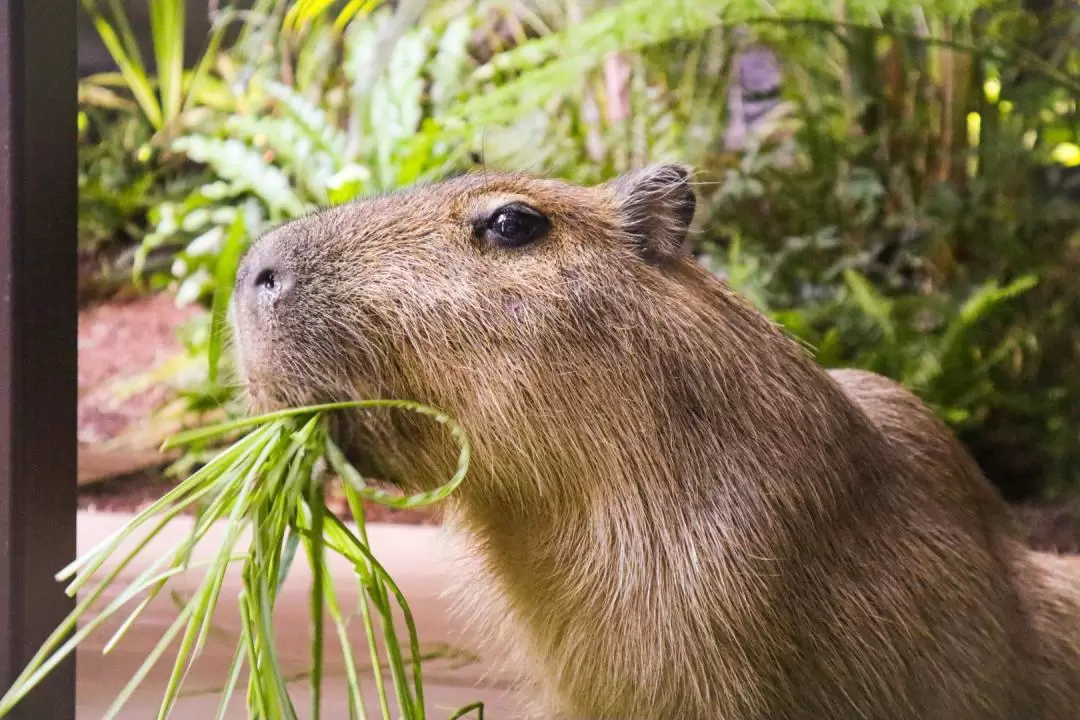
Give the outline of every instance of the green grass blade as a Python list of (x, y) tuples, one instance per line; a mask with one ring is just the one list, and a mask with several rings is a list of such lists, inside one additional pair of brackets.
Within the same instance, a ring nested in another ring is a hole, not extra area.
[[(125, 604), (149, 584), (137, 582), (116, 598), (92, 620), (81, 627), (68, 638), (68, 633), (75, 628), (78, 621), (103, 592), (107, 585), (119, 572), (119, 567), (114, 574), (101, 583), (97, 589), (81, 602), (77, 606), (60, 626), (50, 637), (16, 680), (0, 702), (0, 717), (6, 715), (31, 690), (87, 637)], [(66, 637), (66, 641), (57, 648), (55, 644)]]
[(310, 484), (308, 501), (312, 516), (312, 530), (310, 541), (307, 545), (312, 571), (311, 609), (312, 615), (312, 664), (311, 677), (312, 699), (312, 720), (319, 720), (321, 713), (323, 659), (324, 645), (324, 576), (326, 559), (323, 544), (325, 502), (323, 485), (317, 481)]
[(301, 535), (291, 531), (286, 540), (284, 551), (282, 556), (282, 560), (277, 573), (277, 592), (279, 592), (284, 584), (290, 569), (294, 561), (295, 555), (300, 543)]
[(348, 409), (365, 409), (386, 408), (401, 409), (428, 416), (449, 427), (454, 434), (455, 438), (464, 437), (463, 431), (446, 413), (434, 407), (410, 401), (379, 399), (375, 400), (345, 401), (279, 410), (252, 417), (243, 418), (175, 434), (163, 443), (162, 450), (172, 449), (226, 435), (236, 431), (254, 427), (278, 420)]
[(212, 618), (232, 553), (244, 525), (240, 520), (249, 508), (247, 500), (260, 476), (267, 459), (276, 448), (280, 433), (276, 437), (272, 436), (263, 444), (260, 452), (249, 466), (238, 496), (231, 508), (226, 536), (210, 569), (188, 607), (194, 607), (193, 617), (181, 642), (159, 711), (158, 720), (165, 720), (174, 704), (184, 677), (194, 661), (200, 654), (211, 625)]
[[(406, 692), (405, 674), (395, 629), (392, 608), (389, 604), (385, 589), (381, 580), (371, 563), (365, 563), (366, 576), (365, 589), (371, 597), (382, 618), (385, 641), (390, 669), (400, 707), (411, 719), (418, 701)], [(356, 523), (360, 542), (366, 547), (370, 547), (366, 531), (366, 525), (363, 507), (355, 491), (346, 485), (345, 490), (347, 501)], [(420, 713), (422, 719), (422, 686), (417, 685)], [(381, 678), (381, 669), (375, 665), (375, 674)], [(413, 658), (418, 658), (414, 652)]]
[(443, 500), (455, 491), (463, 481), (470, 461), (471, 448), (463, 433), (458, 433), (454, 428), (453, 432), (460, 445), (461, 451), (459, 455), (458, 468), (450, 481), (433, 490), (402, 497), (368, 486), (358, 472), (346, 460), (340, 449), (331, 440), (327, 439), (326, 446), (327, 457), (335, 471), (350, 488), (364, 499), (399, 509), (406, 509), (427, 506)]
[(136, 101), (151, 124), (156, 130), (163, 126), (162, 112), (151, 82), (144, 68), (129, 56), (113, 28), (101, 14), (90, 0), (82, 1), (104, 45), (126, 81)]
[(226, 720), (225, 715), (227, 711), (236, 687), (239, 681), (239, 677), (244, 665), (245, 652), (245, 648), (247, 641), (243, 634), (245, 630), (241, 629), (241, 634), (227, 678), (226, 684), (222, 692), (222, 698), (216, 720)]
[(137, 70), (148, 77), (143, 60), (137, 37), (128, 19), (127, 13), (121, 0), (109, 0), (109, 8), (111, 12), (113, 25), (121, 40), (127, 56)]
[(258, 601), (259, 616), (255, 618), (260, 641), (265, 649), (267, 662), (265, 666), (267, 669), (279, 702), (287, 720), (297, 720), (296, 712), (293, 706), (286, 686), (277, 653), (273, 630), (271, 623), (272, 615), (272, 605), (266, 581), (261, 578), (258, 582), (259, 596)]
[(227, 318), (228, 306), (231, 297), (238, 264), (245, 245), (245, 226), (243, 213), (238, 213), (230, 228), (216, 266), (215, 281), (211, 312), (211, 326), (207, 354), (209, 366), (209, 383), (217, 383), (219, 362)]
[(381, 5), (384, 0), (351, 0), (340, 12), (334, 23), (334, 29), (338, 32), (342, 32), (351, 21), (357, 18), (362, 18), (367, 16)]
[(150, 565), (129, 588), (122, 593), (93, 621), (82, 628), (63, 645), (59, 645), (77, 625), (78, 621), (102, 595), (107, 588), (166, 524), (170, 521), (172, 516), (168, 515), (159, 521), (156, 527), (141, 540), (94, 589), (83, 598), (42, 645), (23, 671), (0, 701), (0, 718), (4, 715), (42, 679), (48, 670), (39, 672), (40, 668), (52, 668), (71, 652), (81, 640), (145, 587), (145, 578), (154, 574), (159, 566), (167, 560), (167, 556)]
[(218, 58), (223, 39), (230, 22), (238, 16), (236, 12), (230, 8), (223, 11), (219, 16), (214, 18), (214, 25), (207, 45), (193, 71), (185, 75), (183, 89), (184, 99), (181, 107), (181, 111), (187, 110), (199, 96), (199, 92), (214, 63)]
[[(341, 612), (334, 588), (332, 578), (324, 574), (323, 581), (325, 586), (324, 591), (328, 610), (334, 622), (338, 638), (342, 651), (349, 691), (349, 702), (350, 720), (367, 720), (367, 713), (360, 685), (351, 642), (348, 637), (348, 629)], [(377, 665), (373, 669), (378, 672)]]
[(223, 472), (234, 463), (241, 462), (244, 456), (256, 452), (259, 443), (272, 429), (267, 427), (257, 430), (240, 442), (218, 454), (204, 467), (138, 514), (123, 527), (112, 533), (91, 550), (62, 570), (55, 577), (61, 581), (76, 574), (76, 578), (65, 590), (70, 595), (74, 595), (126, 538), (150, 519), (175, 503), (175, 509), (189, 506), (203, 496), (212, 487), (208, 483), (215, 475)]
[[(330, 515), (329, 520), (333, 532), (346, 541), (345, 556), (353, 562), (355, 566), (368, 568), (372, 578), (370, 586), (375, 604), (383, 617), (383, 625), (392, 676), (405, 717), (413, 717), (412, 713), (416, 713), (416, 717), (423, 718), (422, 699), (423, 699), (419, 644), (412, 615), (403, 594), (380, 563), (376, 560), (364, 542), (356, 537), (337, 517)], [(409, 633), (411, 658), (413, 662), (413, 674), (415, 697), (409, 694), (404, 675), (403, 663), (394, 628), (392, 609), (384, 588), (388, 587), (398, 602)]]
[[(118, 713), (163, 654), (179, 636), (180, 642), (157, 718), (168, 717), (193, 666), (205, 646), (230, 564), (243, 559), (241, 606), (242, 629), (218, 713), (225, 713), (245, 663), (251, 672), (246, 697), (250, 716), (274, 720), (292, 720), (297, 717), (274, 643), (273, 608), (299, 544), (303, 543), (313, 569), (311, 593), (312, 639), (312, 718), (317, 720), (322, 710), (326, 612), (330, 612), (345, 659), (350, 719), (368, 717), (344, 617), (325, 566), (327, 549), (349, 559), (356, 572), (362, 613), (382, 715), (389, 720), (391, 713), (372, 607), (382, 620), (382, 638), (400, 712), (408, 720), (424, 720), (424, 702), (420, 652), (412, 615), (400, 590), (369, 550), (362, 503), (364, 481), (329, 439), (324, 412), (358, 407), (403, 409), (424, 414), (447, 426), (460, 448), (458, 469), (451, 481), (433, 492), (407, 498), (391, 498), (391, 502), (430, 503), (459, 485), (469, 461), (469, 442), (455, 422), (435, 408), (404, 401), (376, 400), (337, 403), (270, 413), (254, 420), (255, 428), (221, 452), (179, 486), (62, 571), (57, 579), (71, 578), (70, 591), (82, 595), (74, 611), (49, 638), (0, 702), (1, 717), (85, 639), (146, 591), (106, 643), (103, 652), (111, 652), (170, 580), (191, 568), (209, 567), (192, 598), (179, 601), (181, 612), (112, 705), (109, 717)], [(153, 561), (96, 616), (88, 613), (123, 571), (172, 520), (208, 495), (213, 497), (194, 519), (189, 537)], [(326, 508), (322, 479), (313, 466), (321, 457), (346, 478), (346, 495), (357, 526), (357, 536)], [(227, 525), (222, 542), (209, 562), (191, 562), (194, 547), (222, 520)], [(187, 435), (186, 442), (199, 442), (254, 425), (245, 420)], [(411, 681), (395, 624), (394, 601), (400, 606), (409, 634)], [(253, 544), (245, 555), (234, 552), (244, 529), (251, 528)], [(97, 573), (118, 553), (121, 560), (98, 582)], [(117, 550), (136, 537), (133, 549)]]
[[(159, 584), (194, 567), (210, 566), (210, 562), (203, 562), (185, 567), (173, 567), (155, 576), (143, 583), (135, 583), (129, 591), (133, 596), (150, 585), (156, 585), (151, 592), (140, 604), (137, 608), (123, 623), (103, 647), (102, 654), (108, 654), (119, 642), (123, 636), (145, 608), (159, 593), (163, 585)], [(235, 555), (230, 558), (229, 563), (245, 560), (245, 555)]]
[(183, 102), (184, 45), (186, 0), (150, 0), (150, 17), (159, 86), (160, 86), (163, 123), (171, 123), (179, 114)]
[[(378, 599), (370, 590), (373, 580), (372, 574), (366, 563), (359, 562), (347, 551), (348, 539), (338, 530), (336, 522), (325, 526), (325, 546), (352, 562), (357, 573), (358, 599), (363, 626), (368, 644), (369, 654), (373, 671), (373, 678), (383, 720), (390, 720), (391, 714), (385, 683), (381, 670), (382, 662), (379, 656), (379, 645), (369, 603), (377, 604)], [(363, 527), (363, 513), (361, 507), (359, 511), (354, 510), (354, 517), (360, 517), (360, 527)], [(297, 530), (306, 536), (310, 535), (310, 527), (302, 527)], [(302, 519), (310, 525), (311, 519), (306, 514)]]
[(151, 670), (188, 620), (193, 610), (193, 605), (184, 608), (128, 683), (107, 711), (103, 720), (113, 720), (128, 701), (133, 693), (142, 683)]
[(484, 704), (481, 702), (476, 702), (465, 706), (456, 711), (448, 720), (459, 720), (464, 717), (469, 713), (475, 711), (477, 712), (477, 720), (484, 720)]
[[(239, 596), (243, 631), (242, 638), (246, 640), (246, 649), (250, 671), (247, 700), (249, 717), (269, 720), (280, 715), (273, 713), (264, 694), (260, 678), (263, 673), (259, 650), (257, 645), (258, 633), (252, 609), (253, 602), (250, 593), (246, 591), (242, 591)], [(250, 581), (250, 564), (251, 556), (245, 570), (245, 580)], [(248, 587), (254, 589), (253, 585), (249, 582), (244, 582)]]
[[(123, 602), (149, 586), (153, 585), (147, 601), (151, 600), (159, 594), (168, 579), (175, 575), (186, 571), (193, 566), (184, 560), (188, 553), (188, 549), (204, 537), (212, 526), (212, 519), (195, 528), (187, 541), (169, 554), (163, 556), (146, 568), (127, 590), (118, 597), (118, 601), (123, 600)], [(123, 634), (145, 608), (145, 605), (140, 605), (133, 612), (106, 646), (105, 652), (114, 644), (120, 640)], [(169, 562), (173, 565), (169, 570), (155, 576), (158, 567)], [(137, 551), (141, 550), (158, 531), (151, 532)], [(164, 517), (159, 529), (172, 519), (171, 515)], [(232, 557), (230, 562), (238, 558)]]
[(301, 26), (310, 22), (332, 5), (335, 0), (297, 0), (289, 9), (285, 16), (283, 28), (296, 32)]
[[(362, 619), (369, 646), (372, 668), (380, 702), (380, 707), (384, 720), (389, 720), (389, 706), (381, 668), (382, 664), (378, 654), (378, 645), (372, 620), (369, 603), (374, 601), (369, 590), (374, 581), (369, 563), (365, 563), (361, 566), (356, 566), (359, 581), (358, 585), (359, 593), (358, 599), (362, 614)], [(365, 517), (362, 504), (354, 500), (354, 495), (345, 488), (348, 503), (358, 528), (364, 533), (366, 542), (366, 529)], [(349, 557), (344, 545), (339, 545), (335, 548), (342, 556)]]

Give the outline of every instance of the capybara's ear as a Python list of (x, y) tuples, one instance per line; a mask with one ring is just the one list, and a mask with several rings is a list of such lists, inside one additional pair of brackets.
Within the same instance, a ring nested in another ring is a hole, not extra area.
[(676, 255), (683, 251), (689, 227), (696, 208), (696, 196), (690, 182), (690, 170), (678, 164), (666, 163), (650, 166), (628, 173), (603, 185), (611, 194), (621, 227), (645, 258), (652, 260), (658, 260)]

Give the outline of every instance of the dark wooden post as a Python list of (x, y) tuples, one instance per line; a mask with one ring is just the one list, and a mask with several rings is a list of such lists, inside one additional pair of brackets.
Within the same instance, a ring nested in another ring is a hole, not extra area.
[[(74, 558), (76, 510), (76, 440), (75, 436), (77, 316), (76, 297), (76, 101), (76, 0), (0, 0), (0, 694), (6, 690), (46, 637), (74, 606), (52, 575)], [(74, 661), (62, 665), (8, 717), (20, 720), (72, 720), (75, 716)]]

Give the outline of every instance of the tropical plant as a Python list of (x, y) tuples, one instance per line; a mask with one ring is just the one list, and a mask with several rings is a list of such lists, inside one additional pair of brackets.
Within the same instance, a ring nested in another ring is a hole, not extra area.
[(82, 249), (93, 249), (111, 241), (119, 234), (138, 235), (137, 219), (154, 203), (160, 180), (155, 170), (139, 152), (149, 140), (152, 131), (141, 116), (131, 113), (120, 114), (85, 106), (79, 116), (79, 244)]
[[(998, 6), (949, 25), (928, 21), (922, 31), (891, 25), (886, 30), (818, 23), (762, 24), (757, 33), (785, 59), (785, 96), (791, 111), (783, 132), (711, 167), (703, 203), (704, 247), (709, 254), (735, 240), (761, 262), (761, 296), (783, 311), (782, 319), (815, 346), (823, 363), (876, 369), (908, 384), (934, 405), (968, 443), (994, 479), (1015, 498), (1079, 487), (1080, 436), (1075, 431), (1080, 393), (1075, 322), (1080, 296), (1075, 290), (1076, 238), (1080, 237), (1080, 206), (1068, 180), (1077, 135), (1078, 27), (1066, 23), (1045, 58), (1031, 56), (1037, 29), (1023, 13)], [(949, 353), (955, 360), (938, 366), (935, 340), (978, 288), (1012, 284), (1037, 276), (1040, 283), (982, 318)], [(852, 304), (854, 277), (865, 278), (863, 299), (877, 297), (889, 305), (893, 342), (866, 318), (867, 305)], [(919, 367), (939, 367), (930, 383)], [(1041, 32), (1057, 26), (1048, 17)]]
[(210, 36), (205, 51), (191, 72), (187, 71), (184, 48), (187, 0), (146, 0), (149, 4), (155, 73), (151, 75), (147, 70), (143, 52), (122, 4), (117, 0), (109, 0), (108, 10), (102, 10), (96, 0), (80, 0), (119, 71), (119, 78), (109, 73), (84, 80), (84, 85), (104, 87), (126, 87), (149, 123), (158, 132), (172, 125), (197, 96), (220, 46), (226, 26), (225, 21), (219, 21)]
[(376, 13), (368, 22), (351, 25), (342, 42), (340, 66), (319, 77), (307, 74), (304, 69), (324, 66), (313, 61), (327, 50), (317, 37), (310, 39), (296, 61), (297, 85), (284, 85), (269, 71), (250, 76), (234, 103), (234, 112), (210, 114), (170, 144), (170, 150), (211, 169), (213, 179), (179, 202), (161, 204), (154, 212), (155, 229), (143, 241), (142, 256), (164, 247), (176, 252), (172, 276), (180, 282), (180, 302), (198, 301), (212, 295), (218, 255), (236, 218), (243, 217), (245, 239), (256, 236), (270, 225), (302, 214), (316, 207), (344, 202), (362, 194), (393, 189), (445, 168), (441, 158), (405, 142), (416, 133), (426, 114), (438, 113), (446, 99), (456, 96), (469, 65), (465, 46), (474, 21), (469, 15), (459, 17), (438, 28), (426, 26), (407, 31), (392, 48), (383, 74), (364, 81), (379, 45), (380, 34), (393, 17), (388, 13)]

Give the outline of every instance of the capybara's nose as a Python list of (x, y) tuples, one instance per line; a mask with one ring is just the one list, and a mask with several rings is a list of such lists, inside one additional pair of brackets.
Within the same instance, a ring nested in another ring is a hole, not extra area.
[(286, 299), (295, 289), (295, 274), (275, 252), (273, 246), (264, 245), (251, 250), (238, 271), (235, 292), (240, 296), (243, 303), (262, 312), (267, 312)]

